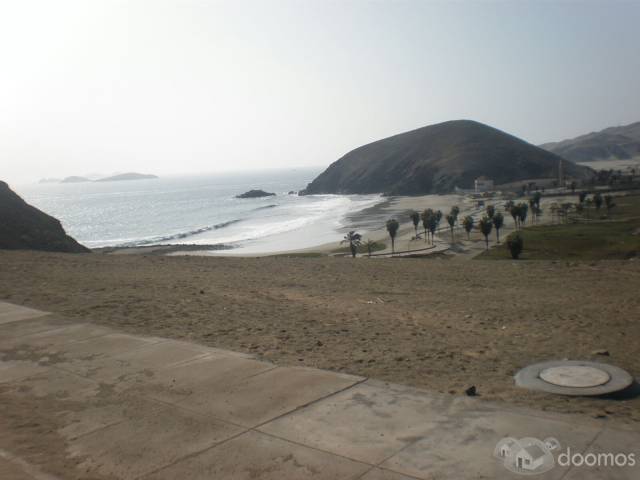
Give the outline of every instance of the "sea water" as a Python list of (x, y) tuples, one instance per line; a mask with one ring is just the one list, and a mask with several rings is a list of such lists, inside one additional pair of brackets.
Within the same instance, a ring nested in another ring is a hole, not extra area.
[[(113, 182), (93, 182), (70, 184), (51, 183), (32, 185), (12, 186), (27, 202), (60, 220), (68, 233), (89, 248), (120, 246), (140, 246), (160, 244), (187, 244), (224, 246), (229, 250), (218, 250), (214, 253), (268, 253), (301, 249), (341, 240), (349, 226), (346, 222), (347, 216), (381, 202), (380, 195), (324, 195), (302, 196), (288, 193), (300, 191), (319, 173), (320, 169), (292, 169), (275, 171), (191, 176), (167, 176), (156, 179)], [(235, 196), (251, 189), (260, 189), (275, 193), (275, 196), (253, 199), (239, 199)]]

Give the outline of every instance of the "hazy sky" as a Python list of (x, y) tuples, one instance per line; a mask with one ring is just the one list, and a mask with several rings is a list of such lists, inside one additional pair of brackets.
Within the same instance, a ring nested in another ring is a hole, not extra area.
[(163, 174), (313, 165), (325, 166), (357, 146), (393, 134), (449, 119), (468, 118), (482, 121), (534, 143), (557, 140), (614, 125), (640, 121), (640, 0), (628, 2), (533, 2), (325, 1), (196, 1), (0, 0), (0, 178), (18, 183), (44, 177), (101, 172), (136, 171)]

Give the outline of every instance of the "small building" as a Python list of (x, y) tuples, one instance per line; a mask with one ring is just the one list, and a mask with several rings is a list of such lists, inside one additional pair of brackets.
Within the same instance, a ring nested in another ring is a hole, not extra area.
[(484, 176), (479, 176), (481, 177), (476, 178), (474, 184), (476, 194), (477, 193), (485, 192), (493, 190), (494, 186), (494, 181)]
[(546, 453), (539, 445), (532, 444), (522, 448), (515, 454), (516, 466), (519, 469), (532, 471), (543, 465)]

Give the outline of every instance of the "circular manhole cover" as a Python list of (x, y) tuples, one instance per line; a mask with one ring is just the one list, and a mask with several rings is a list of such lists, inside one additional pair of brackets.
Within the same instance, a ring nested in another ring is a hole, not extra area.
[(544, 369), (540, 374), (540, 378), (546, 382), (554, 385), (566, 387), (579, 388), (594, 387), (602, 385), (608, 382), (611, 378), (608, 373), (600, 369), (588, 366), (578, 366), (557, 366)]
[(629, 387), (633, 382), (633, 377), (627, 372), (612, 365), (597, 362), (569, 360), (543, 362), (531, 365), (520, 370), (515, 377), (516, 386), (558, 394), (584, 396), (609, 394)]

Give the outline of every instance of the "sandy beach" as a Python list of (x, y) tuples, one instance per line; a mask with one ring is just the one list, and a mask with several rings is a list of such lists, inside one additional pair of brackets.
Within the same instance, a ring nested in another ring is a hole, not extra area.
[(640, 265), (635, 261), (611, 261), (595, 263), (450, 261), (439, 257), (431, 259), (267, 258), (170, 257), (164, 256), (83, 254), (79, 255), (0, 251), (0, 299), (116, 327), (131, 332), (192, 340), (204, 344), (248, 353), (281, 365), (303, 365), (351, 373), (458, 395), (475, 384), (481, 399), (504, 401), (552, 411), (578, 413), (640, 428), (640, 399), (570, 398), (516, 389), (512, 378), (517, 370), (533, 362), (562, 358), (603, 360), (633, 372), (640, 371), (636, 342), (640, 335), (637, 313), (640, 308), (635, 279), (640, 277)]

